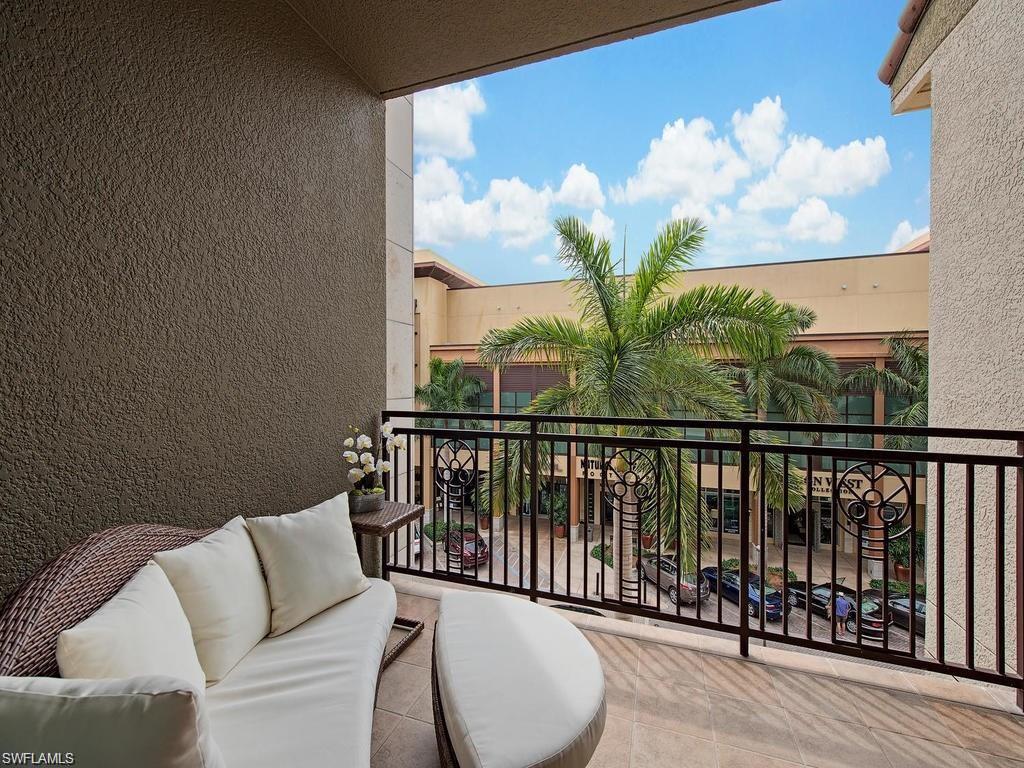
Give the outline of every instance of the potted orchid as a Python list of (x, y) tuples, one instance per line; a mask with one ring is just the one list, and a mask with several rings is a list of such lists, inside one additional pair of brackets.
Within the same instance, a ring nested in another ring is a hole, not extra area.
[(383, 475), (392, 472), (392, 462), (383, 456), (390, 455), (395, 450), (404, 450), (407, 446), (407, 439), (405, 435), (395, 435), (390, 422), (385, 422), (380, 429), (380, 442), (375, 449), (373, 439), (353, 426), (348, 426), (353, 434), (342, 442), (346, 450), (341, 455), (351, 466), (348, 472), (348, 479), (354, 485), (350, 495), (350, 512), (355, 513), (370, 512), (381, 508), (384, 498)]

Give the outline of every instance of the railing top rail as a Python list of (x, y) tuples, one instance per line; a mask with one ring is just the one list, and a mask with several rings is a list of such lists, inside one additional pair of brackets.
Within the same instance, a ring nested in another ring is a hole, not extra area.
[(885, 461), (900, 463), (921, 461), (925, 462), (1013, 467), (1024, 466), (1024, 457), (1010, 454), (1001, 455), (894, 449), (854, 448), (839, 446), (819, 446), (803, 444), (742, 442), (690, 438), (571, 434), (567, 433), (534, 433), (522, 431), (467, 429), (436, 427), (395, 427), (397, 433), (464, 440), (470, 442), (480, 439), (523, 441), (538, 439), (543, 443), (558, 442), (573, 442), (621, 448), (631, 447), (644, 449), (671, 448), (733, 452), (748, 451), (756, 453), (817, 456), (866, 462)]
[(386, 410), (381, 413), (385, 420), (392, 418), (428, 418), (454, 420), (503, 421), (543, 423), (678, 427), (717, 430), (754, 430), (884, 435), (992, 440), (1024, 443), (1024, 430), (930, 427), (910, 427), (891, 425), (737, 420), (713, 420), (662, 418), (612, 417), (537, 414), (521, 413), (511, 414), (401, 410)]

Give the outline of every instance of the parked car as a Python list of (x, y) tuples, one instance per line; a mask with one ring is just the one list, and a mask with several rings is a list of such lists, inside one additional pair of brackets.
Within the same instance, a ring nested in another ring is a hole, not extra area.
[[(846, 630), (855, 635), (857, 631), (857, 593), (855, 589), (839, 584), (826, 582), (811, 586), (811, 596), (810, 600), (812, 613), (828, 619), (828, 606), (832, 598), (833, 591), (842, 594), (848, 599), (852, 607), (847, 617)], [(883, 615), (881, 599), (872, 594), (874, 590), (864, 590), (861, 595), (860, 610), (862, 615), (861, 626), (861, 637), (881, 641), (883, 634)], [(805, 581), (789, 582), (787, 590), (787, 598), (790, 605), (794, 607), (807, 608), (807, 590)]]
[[(717, 568), (712, 566), (703, 569), (702, 573), (712, 590), (721, 592), (723, 597), (735, 603), (739, 604), (740, 599), (741, 581), (738, 571), (722, 571), (720, 585)], [(772, 621), (781, 620), (784, 610), (788, 612), (790, 606), (784, 606), (781, 593), (773, 587), (765, 585), (764, 603), (765, 619)], [(758, 574), (749, 574), (747, 587), (748, 603), (748, 614), (752, 617), (760, 616), (762, 601), (760, 591), (760, 582)]]
[(709, 598), (710, 588), (707, 579), (695, 573), (684, 573), (680, 575), (676, 558), (672, 556), (664, 555), (659, 559), (656, 554), (645, 554), (640, 560), (642, 578), (649, 583), (657, 584), (659, 588), (667, 591), (669, 600), (672, 604), (695, 604), (699, 595), (702, 602)]
[(459, 567), (460, 563), (463, 569), (473, 569), (487, 562), (489, 557), (488, 547), (484, 539), (474, 531), (462, 531), (450, 530), (445, 537), (444, 548), (448, 558), (449, 567)]
[[(910, 625), (911, 602), (909, 595), (898, 595), (889, 597), (890, 616), (893, 623), (909, 631)], [(926, 617), (926, 602), (922, 597), (916, 596), (915, 603), (914, 630), (916, 634), (923, 637), (925, 633)]]

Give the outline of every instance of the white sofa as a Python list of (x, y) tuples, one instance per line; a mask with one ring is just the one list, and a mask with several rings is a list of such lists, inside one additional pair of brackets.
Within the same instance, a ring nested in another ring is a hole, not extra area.
[[(215, 532), (143, 525), (112, 529), (96, 534), (62, 554), (25, 583), (0, 612), (0, 743), (4, 752), (73, 754), (76, 766), (145, 766), (152, 768), (279, 768), (286, 766), (369, 768), (376, 689), (397, 607), (396, 592), (388, 582), (362, 576), (343, 496), (299, 514), (251, 522), (266, 580), (240, 517)], [(341, 533), (323, 528), (341, 519)], [(210, 616), (225, 615), (226, 621), (210, 621)]]
[(282, 635), (263, 639), (224, 679), (206, 690), (207, 712), (215, 739), (228, 767), (277, 768), (284, 766), (369, 766), (374, 703), (379, 669), (396, 609), (395, 591), (388, 582), (371, 578), (371, 589), (327, 610)]

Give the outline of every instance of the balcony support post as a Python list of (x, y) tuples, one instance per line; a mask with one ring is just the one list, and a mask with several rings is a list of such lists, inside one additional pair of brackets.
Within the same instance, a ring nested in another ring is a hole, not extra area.
[(530, 510), (530, 553), (529, 576), (529, 590), (531, 602), (537, 602), (537, 577), (538, 573), (537, 560), (538, 556), (537, 543), (537, 518), (539, 511), (539, 449), (538, 424), (536, 420), (531, 419), (530, 426)]
[[(739, 516), (740, 532), (740, 588), (739, 592), (740, 654), (745, 657), (749, 655), (749, 596), (750, 518), (750, 431), (748, 427), (740, 427), (740, 512)], [(759, 595), (760, 610), (764, 610), (764, 595)]]
[[(1024, 467), (1018, 465), (1016, 470), (1015, 489), (1015, 600), (1016, 672), (1019, 677), (1024, 677)], [(1024, 682), (1018, 684), (1016, 700), (1018, 709), (1024, 710)], [(1024, 460), (1024, 441), (1018, 441), (1016, 447), (1017, 456)]]

